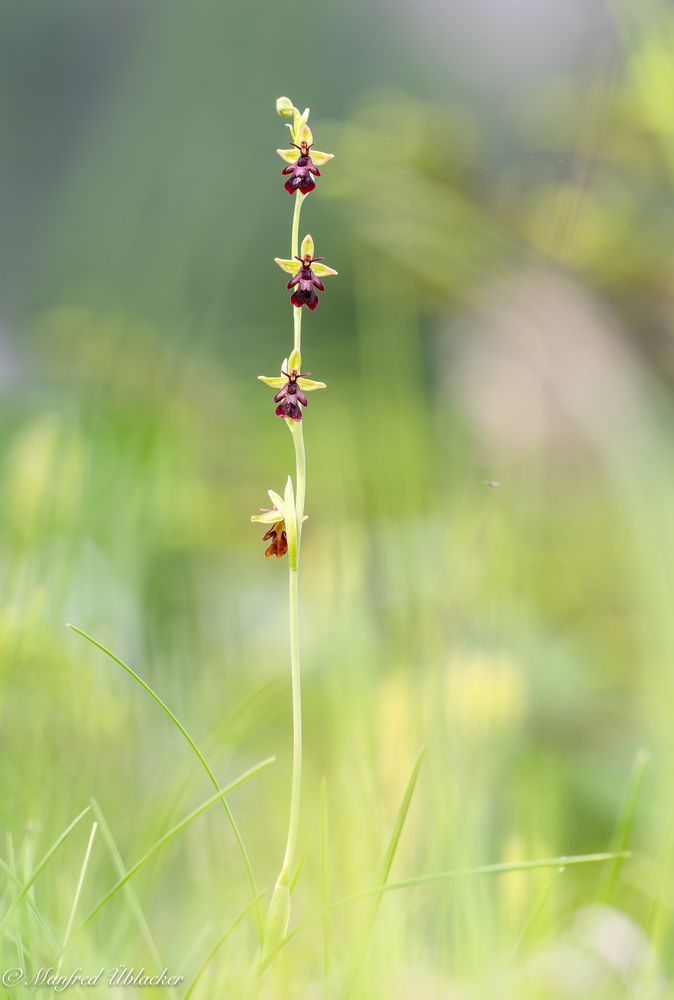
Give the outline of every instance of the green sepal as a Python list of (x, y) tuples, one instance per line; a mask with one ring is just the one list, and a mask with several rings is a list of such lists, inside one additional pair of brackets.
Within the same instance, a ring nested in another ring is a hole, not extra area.
[(311, 267), (314, 274), (319, 277), (330, 276), (334, 276), (338, 274), (336, 270), (320, 262), (313, 262)]
[(274, 258), (275, 263), (284, 271), (290, 274), (295, 275), (297, 272), (300, 265), (298, 261), (290, 259)]
[(270, 511), (266, 511), (251, 515), (250, 522), (269, 524), (275, 524), (284, 519), (278, 510), (272, 510)]
[(310, 147), (313, 143), (313, 135), (309, 125), (305, 123), (301, 125), (299, 132), (296, 132), (297, 136), (296, 142), (299, 146), (304, 140)]
[(320, 166), (325, 164), (334, 158), (334, 154), (324, 152), (312, 149), (310, 155), (312, 160), (316, 166)]
[(271, 388), (280, 389), (286, 383), (287, 379), (282, 375), (274, 377), (264, 376), (261, 375), (256, 378)]
[(277, 149), (276, 151), (279, 156), (286, 162), (290, 164), (295, 163), (299, 156), (299, 150), (292, 148), (288, 149)]
[(327, 388), (326, 383), (303, 377), (297, 379), (297, 383), (304, 392), (309, 392)]
[[(310, 112), (310, 108), (305, 108), (301, 115), (296, 107), (294, 110), (294, 127), (296, 136), (300, 136), (303, 129), (306, 125)], [(297, 141), (299, 145), (299, 137)]]
[(268, 495), (274, 506), (281, 516), (285, 518), (287, 513), (285, 502), (278, 493), (270, 489), (268, 491)]

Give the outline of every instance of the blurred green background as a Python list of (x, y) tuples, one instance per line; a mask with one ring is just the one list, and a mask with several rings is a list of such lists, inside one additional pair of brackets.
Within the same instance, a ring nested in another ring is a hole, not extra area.
[[(198, 763), (157, 705), (114, 663), (64, 627), (75, 622), (133, 666), (185, 722), (223, 783), (270, 753), (278, 760), (230, 798), (260, 886), (271, 887), (282, 857), (288, 806), (291, 743), (286, 563), (264, 560), (259, 528), (248, 519), (292, 468), (291, 441), (256, 374), (275, 374), (292, 341), (284, 280), (271, 260), (288, 254), (291, 210), (275, 152), (287, 135), (273, 108), (278, 94), (310, 108), (316, 147), (336, 153), (303, 209), (302, 229), (339, 273), (304, 326), (303, 365), (330, 388), (312, 398), (305, 422), (309, 478), (301, 589), (306, 754), (301, 843), (309, 847), (294, 897), (294, 923), (320, 910), (319, 796), (326, 778), (330, 898), (372, 888), (409, 773), (422, 744), (426, 757), (393, 875), (605, 850), (613, 844), (631, 768), (641, 747), (651, 755), (634, 816), (631, 857), (614, 886), (606, 866), (472, 878), (387, 895), (353, 995), (375, 999), (669, 997), (672, 976), (674, 697), (674, 319), (673, 306), (674, 20), (670, 5), (541, 0), (437, 0), (299, 5), (58, 0), (7, 1), (0, 8), (0, 569), (0, 772), (4, 860), (22, 881), (62, 830), (95, 796), (127, 866), (212, 790)], [(233, 837), (217, 805), (162, 851), (132, 882), (137, 903), (121, 894), (69, 943), (64, 968), (154, 964), (138, 902), (163, 962), (189, 982), (209, 949), (251, 898)], [(320, 922), (299, 933), (261, 987), (265, 998), (340, 997), (367, 916), (358, 904), (335, 912), (326, 981)], [(61, 942), (92, 822), (87, 817), (36, 881), (31, 898)], [(255, 928), (248, 920), (209, 964), (195, 995), (244, 999), (256, 994), (246, 973), (255, 954)], [(36, 968), (54, 961), (48, 937), (24, 902), (4, 930), (2, 963)], [(99, 831), (84, 882), (79, 917), (92, 908), (117, 877)]]

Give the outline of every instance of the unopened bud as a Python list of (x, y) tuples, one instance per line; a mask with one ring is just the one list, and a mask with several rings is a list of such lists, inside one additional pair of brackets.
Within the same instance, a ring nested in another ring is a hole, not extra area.
[(279, 117), (286, 119), (292, 119), (295, 112), (294, 106), (288, 97), (283, 96), (276, 99), (276, 111)]

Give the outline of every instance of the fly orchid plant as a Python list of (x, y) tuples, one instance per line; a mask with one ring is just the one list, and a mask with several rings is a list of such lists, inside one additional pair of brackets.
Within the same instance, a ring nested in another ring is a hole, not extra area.
[(316, 257), (313, 238), (307, 234), (299, 245), (300, 216), (303, 203), (308, 194), (315, 189), (320, 167), (333, 158), (331, 154), (313, 150), (313, 135), (308, 124), (309, 108), (301, 113), (287, 97), (280, 97), (276, 103), (277, 114), (286, 121), (291, 137), (290, 148), (276, 150), (286, 164), (282, 171), (285, 189), (294, 199), (289, 258), (274, 258), (277, 265), (292, 276), (287, 283), (293, 315), (293, 347), (278, 376), (258, 376), (259, 380), (276, 391), (273, 399), (276, 416), (284, 420), (292, 437), (295, 459), (295, 481), (288, 477), (283, 496), (270, 489), (269, 496), (273, 506), (253, 515), (251, 520), (267, 526), (262, 540), (269, 543), (264, 556), (281, 558), (287, 554), (289, 569), (289, 617), (293, 728), (292, 780), (288, 831), (284, 857), (271, 899), (265, 926), (264, 950), (268, 955), (286, 935), (290, 914), (290, 885), (296, 856), (300, 811), (302, 759), (302, 738), (300, 652), (298, 618), (298, 578), (306, 489), (306, 463), (303, 432), (303, 411), (308, 405), (307, 393), (326, 387), (325, 383), (313, 380), (302, 368), (301, 342), (303, 307), (314, 311), (319, 303), (318, 293), (326, 291), (322, 278), (338, 273), (325, 264), (323, 257)]

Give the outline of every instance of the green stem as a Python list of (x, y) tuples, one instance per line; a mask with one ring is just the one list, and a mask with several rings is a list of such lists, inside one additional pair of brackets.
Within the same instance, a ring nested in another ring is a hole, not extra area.
[(294, 211), (292, 224), (291, 239), (291, 258), (294, 259), (299, 253), (299, 226), (301, 209), (304, 197), (300, 191), (297, 191), (295, 197)]
[[(300, 813), (302, 767), (302, 728), (298, 598), (299, 594), (299, 568), (300, 548), (306, 490), (306, 462), (302, 423), (288, 420), (294, 445), (296, 470), (295, 495), (296, 517), (295, 545), (289, 550), (289, 612), (293, 731), (293, 757), (290, 810), (288, 832), (284, 858), (278, 882), (284, 884), (288, 882), (293, 867), (297, 844)], [(291, 240), (291, 253), (293, 257), (298, 255), (300, 213), (304, 197), (298, 192), (295, 198)], [(293, 307), (294, 333), (294, 348), (299, 351), (301, 343), (302, 308)]]
[(293, 306), (294, 314), (294, 350), (301, 352), (301, 329), (302, 309)]
[(292, 869), (297, 842), (300, 807), (302, 760), (302, 729), (298, 591), (300, 550), (306, 488), (306, 463), (302, 423), (293, 421), (291, 429), (295, 449), (296, 469), (296, 534), (294, 560), (290, 562), (289, 580), (291, 669), (293, 720), (293, 769), (289, 826), (285, 858), (283, 867), (288, 871)]
[(293, 866), (298, 836), (300, 808), (302, 761), (302, 731), (299, 639), (298, 618), (298, 567), (291, 564), (289, 576), (289, 606), (292, 694), (293, 728), (293, 764), (290, 812), (287, 841), (281, 873), (284, 881), (289, 880)]
[[(299, 225), (302, 205), (304, 200), (304, 195), (298, 190), (295, 196), (295, 201), (292, 225), (291, 238), (291, 258), (294, 259), (299, 255)], [(294, 339), (294, 350), (301, 351), (301, 333), (302, 307), (293, 307)]]

